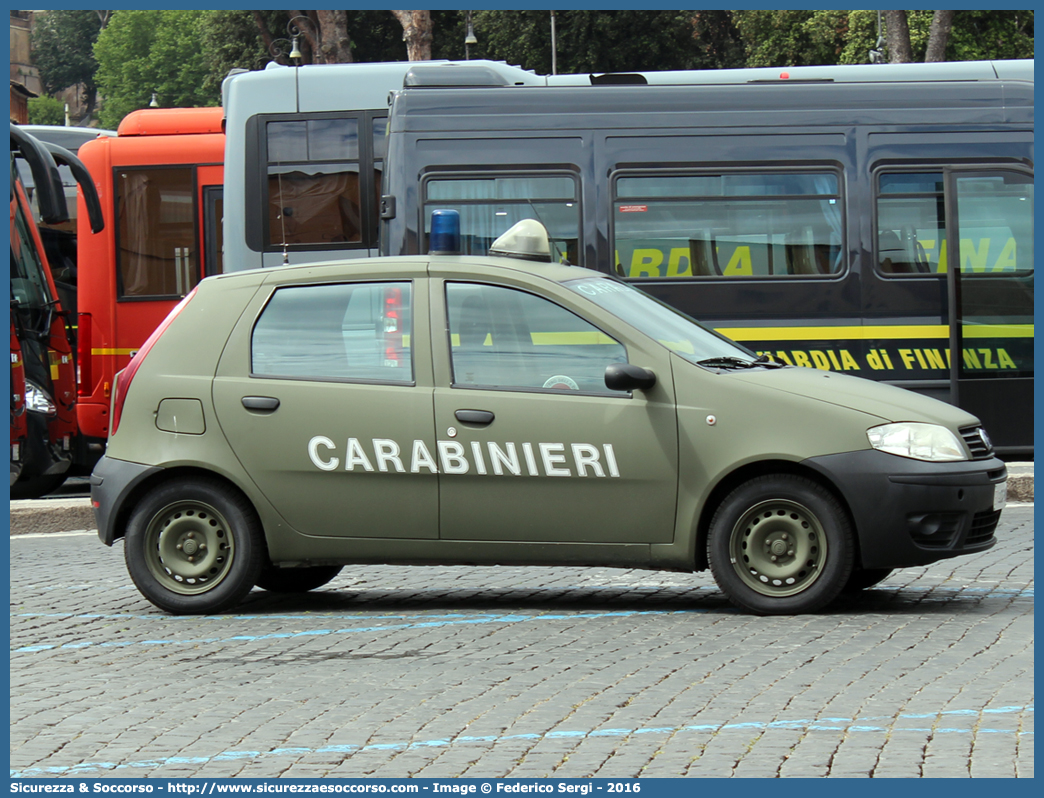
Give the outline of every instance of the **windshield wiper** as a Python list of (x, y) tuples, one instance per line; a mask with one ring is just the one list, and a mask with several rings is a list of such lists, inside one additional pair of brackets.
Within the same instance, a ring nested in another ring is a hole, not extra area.
[(716, 368), (752, 368), (759, 366), (770, 368), (779, 368), (785, 364), (773, 360), (767, 355), (761, 355), (753, 361), (731, 356), (723, 356), (708, 358), (703, 360), (697, 361), (698, 365)]
[(755, 365), (754, 361), (745, 360), (740, 358), (729, 356), (721, 356), (704, 359), (696, 362), (699, 365), (718, 368), (750, 368)]
[(764, 366), (770, 368), (780, 368), (785, 366), (785, 364), (775, 360), (766, 354), (763, 354), (753, 361), (754, 364)]

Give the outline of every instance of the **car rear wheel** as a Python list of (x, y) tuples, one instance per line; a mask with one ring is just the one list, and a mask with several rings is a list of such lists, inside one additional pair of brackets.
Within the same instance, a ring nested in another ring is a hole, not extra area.
[(888, 577), (893, 571), (893, 569), (885, 568), (877, 569), (854, 569), (851, 574), (848, 581), (845, 586), (844, 591), (847, 593), (855, 593), (874, 586), (878, 584)]
[(851, 527), (844, 509), (833, 495), (818, 483), (796, 475), (778, 474), (755, 478), (734, 489), (719, 506), (712, 519), (708, 539), (708, 558), (716, 582), (734, 605), (759, 615), (798, 614), (817, 611), (834, 599), (849, 580), (854, 558)]
[(150, 491), (135, 508), (128, 524), (125, 545), (125, 557), (132, 580), (146, 598), (161, 609), (177, 614), (203, 614), (219, 612), (240, 602), (258, 580), (264, 559), (264, 544), (260, 523), (251, 505), (242, 495), (213, 480), (186, 478), (166, 482)]
[(280, 568), (273, 566), (267, 566), (262, 572), (255, 585), (269, 592), (286, 593), (306, 592), (325, 585), (335, 578), (342, 571), (342, 566), (318, 566), (298, 568)]

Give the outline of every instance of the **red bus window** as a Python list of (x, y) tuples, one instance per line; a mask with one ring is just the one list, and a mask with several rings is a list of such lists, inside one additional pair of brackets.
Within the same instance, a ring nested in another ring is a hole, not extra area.
[(196, 217), (193, 171), (191, 167), (178, 168), (132, 169), (118, 171), (116, 177), (116, 194), (119, 280), (121, 298), (148, 297), (180, 297), (188, 293), (196, 283), (198, 272)]

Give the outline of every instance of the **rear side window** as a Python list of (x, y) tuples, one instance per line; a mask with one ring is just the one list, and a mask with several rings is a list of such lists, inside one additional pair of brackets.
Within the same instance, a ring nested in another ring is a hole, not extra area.
[(839, 274), (843, 265), (843, 210), (837, 172), (752, 172), (740, 170), (720, 173), (620, 173), (615, 177), (613, 209), (616, 272), (629, 278), (772, 277), (809, 277)]
[(294, 286), (277, 289), (255, 324), (251, 342), (252, 376), (293, 379), (405, 383), (413, 383), (413, 368), (410, 348), (411, 302), (411, 283), (405, 282)]

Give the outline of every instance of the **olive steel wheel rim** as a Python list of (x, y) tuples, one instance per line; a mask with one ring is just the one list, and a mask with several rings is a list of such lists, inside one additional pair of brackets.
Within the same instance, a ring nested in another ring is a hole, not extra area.
[(795, 595), (809, 588), (821, 575), (828, 555), (826, 534), (816, 515), (800, 503), (783, 499), (773, 499), (756, 504), (745, 512), (733, 528), (730, 540), (730, 556), (735, 571), (747, 586), (762, 595), (774, 597), (783, 597)]
[(204, 502), (185, 500), (168, 505), (154, 515), (146, 530), (144, 551), (146, 564), (153, 577), (165, 588), (175, 593), (188, 596), (201, 594), (213, 590), (229, 573), (235, 554), (234, 540), (227, 520), (212, 506)]

